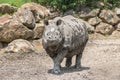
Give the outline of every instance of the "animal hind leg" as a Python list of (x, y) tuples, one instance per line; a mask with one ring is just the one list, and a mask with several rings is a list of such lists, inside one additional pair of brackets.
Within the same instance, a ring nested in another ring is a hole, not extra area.
[(66, 59), (66, 67), (70, 67), (72, 63), (71, 60), (72, 62), (72, 57), (70, 57)]
[(79, 69), (81, 67), (81, 63), (82, 53), (78, 54), (76, 56), (75, 68)]

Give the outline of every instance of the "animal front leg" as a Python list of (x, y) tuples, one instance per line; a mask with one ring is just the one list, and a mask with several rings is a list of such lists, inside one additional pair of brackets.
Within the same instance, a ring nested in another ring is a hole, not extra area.
[(53, 60), (54, 62), (54, 67), (52, 73), (56, 74), (60, 74), (61, 73), (60, 66), (60, 65), (62, 61), (66, 55), (68, 51), (65, 49), (63, 50), (59, 53), (58, 54)]

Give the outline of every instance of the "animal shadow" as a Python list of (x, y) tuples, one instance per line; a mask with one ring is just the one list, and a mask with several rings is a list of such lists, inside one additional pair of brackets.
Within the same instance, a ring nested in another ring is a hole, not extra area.
[[(69, 67), (61, 67), (61, 71), (60, 75), (64, 74), (65, 73), (79, 72), (79, 71), (88, 70), (90, 69), (90, 67), (86, 67), (82, 66), (81, 68), (77, 69), (73, 66)], [(54, 74), (50, 72), (52, 72), (52, 69), (50, 69), (49, 68), (48, 73)]]

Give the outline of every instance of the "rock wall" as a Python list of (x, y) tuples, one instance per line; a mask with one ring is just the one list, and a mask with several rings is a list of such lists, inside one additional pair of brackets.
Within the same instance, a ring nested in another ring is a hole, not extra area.
[[(1, 4), (0, 6), (2, 6), (1, 9), (2, 10), (4, 11), (4, 9), (7, 9), (3, 7), (5, 6), (10, 7), (8, 11), (5, 12), (8, 13), (0, 17), (0, 42), (4, 42), (9, 43), (14, 40), (17, 39), (24, 39), (29, 40), (40, 39), (42, 37), (42, 33), (44, 29), (43, 19), (48, 16), (50, 15), (50, 13), (48, 9), (47, 8), (36, 3), (27, 3), (23, 5), (14, 12), (12, 16), (9, 15), (9, 11), (11, 11), (11, 6), (6, 4)], [(4, 13), (2, 11), (0, 13)]]
[[(106, 36), (106, 35), (116, 37), (114, 36), (119, 37), (114, 34), (117, 33), (119, 34), (120, 32), (119, 33), (120, 21), (120, 8), (115, 8), (115, 10), (105, 9), (104, 8), (98, 9), (94, 9), (92, 10), (88, 8), (84, 8), (84, 9), (80, 11), (80, 13), (79, 17), (86, 20), (90, 25), (94, 27), (94, 33), (98, 33), (103, 35)], [(120, 35), (119, 36), (120, 38)]]
[[(44, 31), (44, 27), (43, 20), (44, 18), (50, 15), (50, 13), (48, 9), (47, 8), (36, 3), (26, 3), (16, 10), (12, 10), (14, 9), (12, 8), (17, 9), (15, 8), (14, 7), (7, 4), (1, 4), (0, 7), (0, 13), (5, 13), (4, 15), (0, 17), (0, 50), (5, 47), (5, 52), (25, 52), (25, 51), (29, 52), (29, 50), (31, 51), (33, 47), (30, 46), (33, 46), (31, 42), (30, 42), (31, 40), (35, 42), (34, 40), (38, 40), (38, 42), (40, 41), (37, 39), (41, 39), (43, 31)], [(6, 8), (5, 6), (10, 7), (6, 10), (8, 11), (4, 11), (7, 9)], [(12, 16), (8, 15), (10, 14), (13, 13), (13, 15)], [(39, 45), (39, 43), (37, 45), (41, 46), (41, 42)], [(33, 51), (36, 51), (36, 49), (33, 49)], [(12, 12), (9, 12), (10, 11)], [(5, 45), (6, 44), (8, 45)]]

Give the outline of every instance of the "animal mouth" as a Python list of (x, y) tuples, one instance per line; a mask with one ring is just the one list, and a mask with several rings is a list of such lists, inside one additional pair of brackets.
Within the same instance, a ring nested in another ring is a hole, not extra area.
[(50, 50), (55, 51), (59, 48), (58, 47), (57, 45), (52, 45), (50, 48)]
[(57, 45), (55, 45), (51, 46), (52, 49), (56, 49), (57, 47)]

